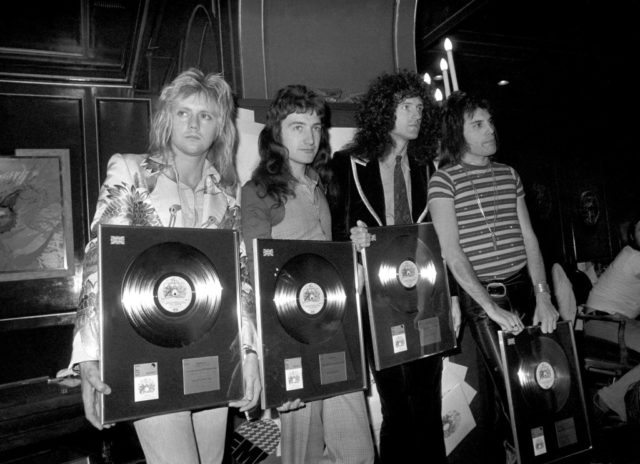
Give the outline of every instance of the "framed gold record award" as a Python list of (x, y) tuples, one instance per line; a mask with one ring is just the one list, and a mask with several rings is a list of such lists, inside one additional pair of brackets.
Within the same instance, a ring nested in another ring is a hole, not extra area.
[(572, 325), (570, 321), (561, 321), (554, 332), (544, 335), (539, 327), (527, 327), (518, 335), (500, 331), (499, 336), (505, 376), (511, 422), (517, 454), (518, 464), (545, 463), (558, 462), (572, 456), (578, 455), (591, 449), (590, 431)]
[(434, 228), (431, 223), (368, 228), (372, 237), (370, 246), (364, 249), (362, 254), (365, 271), (365, 283), (368, 306), (367, 310), (375, 367), (378, 370), (449, 351), (457, 346), (451, 313), (451, 300), (446, 268)]
[(98, 232), (101, 322), (100, 339), (102, 357), (100, 365), (102, 378), (112, 389), (111, 395), (102, 395), (101, 418), (103, 424), (178, 411), (223, 405), (242, 396), (242, 383), (239, 329), (240, 317), (238, 233), (228, 230), (100, 225)]
[(278, 407), (287, 401), (299, 398), (304, 401), (311, 401), (364, 389), (366, 385), (365, 363), (359, 302), (356, 284), (355, 250), (352, 243), (298, 240), (254, 239), (254, 261), (257, 317), (262, 381), (262, 408)]

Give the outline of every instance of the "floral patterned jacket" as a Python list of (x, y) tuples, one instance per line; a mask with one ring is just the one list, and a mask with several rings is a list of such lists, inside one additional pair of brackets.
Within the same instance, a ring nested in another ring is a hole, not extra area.
[[(83, 266), (83, 283), (75, 324), (72, 358), (70, 363), (72, 367), (79, 362), (100, 359), (99, 347), (98, 266), (97, 224), (110, 224), (144, 226), (221, 228), (240, 230), (239, 188), (235, 197), (227, 193), (219, 184), (220, 175), (212, 164), (206, 159), (201, 183), (194, 190), (179, 183), (172, 162), (167, 162), (160, 155), (114, 154), (109, 161), (106, 178), (100, 190), (96, 213), (91, 225), (91, 241), (86, 245)], [(240, 261), (241, 265), (242, 343), (244, 348), (255, 348), (255, 309), (253, 291), (250, 283), (244, 244), (241, 239)]]

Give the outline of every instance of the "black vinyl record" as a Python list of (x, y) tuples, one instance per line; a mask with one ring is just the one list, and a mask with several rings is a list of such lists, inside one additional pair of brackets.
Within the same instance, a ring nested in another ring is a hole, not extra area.
[(570, 392), (571, 384), (571, 376), (568, 359), (561, 347), (553, 339), (545, 338), (535, 338), (527, 348), (526, 352), (520, 353), (521, 362), (518, 368), (518, 375), (521, 385), (523, 396), (526, 403), (533, 411), (543, 411), (548, 414), (553, 414), (562, 410), (566, 403)]
[(324, 258), (316, 254), (306, 253), (292, 258), (282, 267), (276, 279), (274, 294), (274, 301), (278, 317), (283, 327), (288, 334), (299, 342), (307, 344), (321, 343), (334, 335), (342, 326), (342, 320), (347, 299), (345, 289), (334, 266)]
[(382, 253), (383, 259), (374, 271), (388, 303), (391, 308), (404, 313), (413, 314), (418, 313), (418, 293), (427, 296), (433, 294), (435, 287), (435, 261), (431, 252), (424, 242), (415, 234), (403, 234), (397, 236), (390, 242)]
[(186, 346), (202, 338), (214, 326), (220, 306), (222, 290), (220, 280), (212, 263), (202, 252), (187, 244), (169, 242), (154, 245), (143, 251), (132, 263), (124, 275), (122, 289), (122, 308), (135, 331), (148, 341), (156, 345), (175, 348)]

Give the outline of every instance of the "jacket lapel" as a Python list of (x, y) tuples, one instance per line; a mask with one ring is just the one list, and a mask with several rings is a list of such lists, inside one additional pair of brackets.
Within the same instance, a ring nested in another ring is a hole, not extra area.
[(427, 167), (423, 165), (419, 165), (411, 158), (409, 158), (411, 184), (412, 206), (412, 217), (414, 222), (418, 222), (419, 219), (426, 207), (427, 191), (428, 180), (427, 173)]

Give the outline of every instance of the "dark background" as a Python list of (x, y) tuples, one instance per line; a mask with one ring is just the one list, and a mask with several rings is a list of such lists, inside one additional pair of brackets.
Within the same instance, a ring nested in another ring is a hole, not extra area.
[[(421, 1), (418, 6), (416, 42), (418, 70), (429, 72), (432, 77), (440, 74), (439, 61), (444, 54), (443, 37), (450, 37), (454, 44), (454, 58), (461, 90), (478, 92), (487, 96), (494, 104), (500, 144), (498, 157), (518, 168), (525, 184), (529, 208), (546, 260), (609, 262), (621, 246), (618, 229), (640, 205), (640, 160), (632, 143), (638, 98), (634, 87), (632, 67), (636, 56), (633, 17), (626, 2), (568, 1), (513, 2), (505, 0), (467, 2)], [(585, 189), (597, 193), (600, 200), (601, 222), (587, 226), (580, 220), (579, 197)], [(506, 86), (496, 85), (502, 78), (511, 82)]]
[[(64, 2), (17, 2), (0, 20), (0, 156), (12, 156), (17, 148), (63, 148), (70, 149), (74, 238), (74, 262), (69, 277), (0, 283), (0, 385), (53, 375), (69, 362), (73, 316), (77, 306), (83, 251), (107, 160), (114, 152), (145, 152), (149, 120), (159, 88), (189, 66), (223, 73), (235, 92), (241, 106), (254, 109), (258, 120), (262, 119), (269, 100), (280, 86), (301, 82), (334, 95), (331, 105), (334, 126), (353, 126), (353, 100), (378, 73), (406, 68), (429, 73), (442, 90), (438, 77), (445, 36), (453, 40), (455, 65), (461, 90), (484, 93), (493, 103), (500, 140), (499, 159), (515, 166), (523, 179), (532, 220), (547, 264), (591, 261), (602, 267), (610, 262), (622, 245), (619, 228), (640, 203), (639, 160), (634, 146), (638, 103), (632, 69), (636, 55), (633, 2), (614, 1), (402, 0), (278, 0), (243, 2), (232, 0), (72, 0)], [(55, 406), (42, 412), (33, 396), (29, 426), (0, 426), (0, 451), (71, 431), (61, 424)], [(580, 198), (591, 197), (599, 220), (585, 223)], [(468, 360), (471, 383), (481, 385), (479, 360)], [(75, 428), (87, 427), (76, 400), (72, 414)], [(490, 435), (490, 424), (478, 423), (478, 428)], [(506, 86), (496, 85), (502, 78), (511, 82)], [(37, 433), (28, 427), (38, 423)]]

